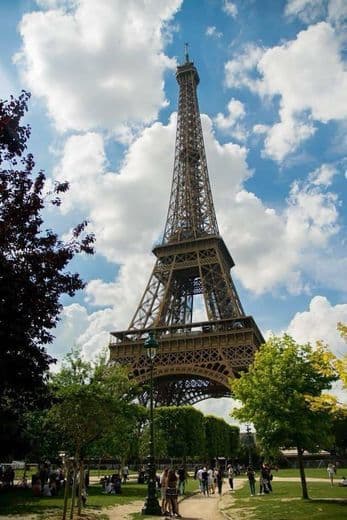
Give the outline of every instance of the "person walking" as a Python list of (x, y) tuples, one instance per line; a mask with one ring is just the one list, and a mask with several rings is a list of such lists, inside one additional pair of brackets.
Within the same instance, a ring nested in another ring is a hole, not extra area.
[(208, 473), (206, 467), (204, 467), (202, 473), (201, 473), (202, 491), (205, 496), (209, 496), (208, 481)]
[(185, 491), (186, 473), (184, 466), (181, 466), (178, 470), (178, 481), (179, 493), (181, 496), (184, 495)]
[(220, 465), (217, 470), (217, 474), (216, 479), (217, 477), (217, 483), (218, 493), (221, 497), (222, 493), (222, 489), (224, 474), (222, 467)]
[(254, 496), (255, 494), (255, 473), (253, 468), (251, 467), (253, 466), (248, 466), (246, 473), (247, 477), (248, 477), (251, 494), (251, 496)]
[(228, 472), (228, 479), (230, 490), (234, 490), (233, 482), (234, 476), (234, 469), (232, 465), (233, 464), (229, 464), (227, 468)]
[(331, 486), (333, 486), (334, 477), (335, 473), (335, 466), (331, 463), (329, 463), (327, 467), (327, 470), (328, 476), (330, 480)]

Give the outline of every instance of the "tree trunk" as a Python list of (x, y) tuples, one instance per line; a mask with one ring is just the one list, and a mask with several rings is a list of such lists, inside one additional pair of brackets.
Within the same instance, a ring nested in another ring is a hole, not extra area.
[(301, 448), (297, 447), (298, 458), (300, 473), (301, 482), (302, 490), (302, 498), (305, 499), (309, 499), (305, 474), (303, 460), (303, 451), (305, 451)]
[(82, 458), (80, 461), (79, 473), (79, 477), (78, 496), (78, 514), (80, 517), (81, 513), (82, 499), (82, 494), (84, 487), (84, 466)]
[(66, 520), (66, 516), (68, 503), (69, 491), (70, 472), (70, 468), (66, 466), (65, 467), (65, 481), (64, 496), (63, 509), (63, 513), (62, 520)]
[(73, 482), (72, 486), (71, 503), (70, 516), (70, 520), (73, 520), (74, 514), (75, 499), (76, 491), (77, 472), (76, 466), (74, 464), (73, 471)]

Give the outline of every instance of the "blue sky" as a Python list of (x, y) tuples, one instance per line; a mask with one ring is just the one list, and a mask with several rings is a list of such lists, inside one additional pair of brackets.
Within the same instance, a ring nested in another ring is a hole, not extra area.
[(79, 344), (86, 355), (90, 357), (108, 342), (108, 331), (127, 327), (138, 303), (153, 264), (151, 248), (164, 229), (173, 164), (177, 94), (175, 67), (183, 58), (185, 41), (189, 41), (189, 52), (198, 69), (201, 81), (198, 92), (211, 182), (220, 230), (236, 263), (232, 273), (246, 312), (253, 315), (263, 333), (289, 331), (299, 341), (325, 340), (339, 356), (347, 349), (336, 333), (336, 322), (347, 321), (346, 193), (347, 107), (346, 33), (347, 4), (342, 0), (247, 0), (240, 1), (208, 0), (127, 0), (1, 0), (0, 5), (0, 98), (18, 94), (22, 88), (32, 92), (28, 120), (32, 127), (31, 150), (50, 179), (68, 179), (71, 187), (60, 210), (47, 211), (46, 223), (65, 235), (77, 221), (87, 218), (97, 238), (95, 258), (76, 258), (72, 265), (88, 282), (87, 288), (72, 300), (64, 298), (64, 311), (51, 352), (60, 358), (74, 344)]

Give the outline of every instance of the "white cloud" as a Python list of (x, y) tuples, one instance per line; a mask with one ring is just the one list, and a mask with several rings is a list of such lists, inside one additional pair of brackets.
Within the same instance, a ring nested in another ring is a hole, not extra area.
[(345, 0), (288, 0), (285, 9), (285, 15), (291, 17), (296, 17), (308, 24), (315, 22), (319, 20), (326, 19), (338, 26), (346, 22), (347, 14), (347, 4)]
[(257, 91), (257, 86), (258, 76), (256, 73), (256, 68), (260, 60), (264, 53), (263, 49), (253, 44), (247, 44), (243, 51), (238, 50), (237, 57), (228, 61), (225, 65), (225, 82), (228, 87), (233, 88), (243, 87), (246, 86), (252, 91)]
[(331, 23), (336, 24), (339, 28), (340, 24), (342, 26), (346, 23), (347, 19), (347, 4), (345, 0), (330, 0), (328, 7), (328, 18)]
[(265, 141), (264, 154), (280, 162), (289, 154), (295, 151), (301, 143), (311, 137), (316, 130), (314, 122), (326, 123), (331, 120), (343, 121), (347, 116), (347, 72), (342, 58), (341, 41), (337, 33), (332, 26), (325, 22), (321, 22), (300, 32), (294, 40), (264, 51), (256, 47), (249, 45), (243, 53), (235, 59), (228, 62), (225, 67), (226, 83), (229, 87), (247, 87), (264, 98), (279, 99), (279, 121), (269, 128)]
[(181, 4), (181, 0), (167, 0), (159, 2), (152, 0), (130, 0), (126, 2), (119, 0), (80, 0), (72, 3), (59, 2), (60, 9), (50, 9), (56, 2), (43, 2), (49, 10), (32, 12), (23, 17), (19, 28), (23, 43), (22, 49), (15, 59), (20, 64), (25, 80), (33, 94), (44, 99), (56, 126), (60, 130), (89, 130), (101, 127), (124, 134), (124, 127), (151, 122), (157, 115), (159, 109), (166, 103), (163, 88), (163, 74), (167, 68), (173, 68), (175, 64), (163, 52), (168, 25)]
[(50, 348), (50, 354), (57, 357), (59, 363), (65, 354), (70, 351), (72, 347), (76, 346), (80, 348), (83, 355), (88, 359), (92, 359), (106, 347), (109, 343), (110, 338), (109, 333), (117, 328), (116, 315), (115, 311), (111, 308), (94, 312), (90, 314), (84, 306), (75, 303), (64, 307), (60, 317), (60, 321), (54, 332), (56, 338), (53, 344)]
[(334, 176), (338, 173), (336, 168), (334, 166), (327, 164), (322, 164), (320, 167), (313, 171), (310, 175), (310, 181), (315, 185), (320, 185), (329, 186), (332, 184), (332, 180)]
[[(170, 190), (175, 135), (176, 117), (172, 116), (168, 125), (157, 123), (144, 130), (141, 136), (130, 146), (119, 172), (107, 171), (102, 137), (94, 133), (70, 137), (66, 144), (61, 162), (55, 173), (56, 179), (67, 179), (70, 183), (70, 189), (64, 198), (61, 210), (67, 212), (77, 208), (90, 220), (90, 226), (97, 236), (96, 250), (110, 261), (123, 265), (124, 285), (118, 283), (108, 286), (99, 281), (91, 284), (88, 289), (88, 297), (97, 304), (108, 305), (112, 298), (128, 309), (134, 304), (133, 300), (127, 302), (125, 288), (137, 264), (150, 266), (151, 260), (146, 255), (163, 230)], [(247, 152), (246, 148), (230, 143), (220, 144), (214, 136), (211, 121), (206, 115), (202, 119), (211, 182), (220, 229), (236, 261), (235, 272), (245, 287), (258, 294), (270, 291), (283, 286), (293, 293), (307, 292), (308, 284), (301, 281), (303, 272), (311, 278), (313, 269), (305, 264), (305, 259), (323, 252), (331, 239), (338, 231), (338, 199), (334, 193), (326, 190), (327, 185), (318, 174), (301, 183), (293, 182), (285, 208), (281, 211), (266, 207), (256, 195), (245, 190), (244, 183), (251, 175), (246, 162)], [(144, 287), (148, 273), (145, 269), (136, 283)], [(100, 299), (100, 293), (104, 293), (104, 300)]]
[(285, 9), (285, 16), (295, 16), (302, 20), (303, 22), (307, 23), (311, 23), (323, 18), (326, 14), (327, 2), (326, 0), (288, 0)]
[(217, 30), (216, 26), (208, 26), (205, 33), (207, 36), (217, 38), (219, 39), (220, 38), (223, 36), (223, 33), (218, 31)]
[(225, 117), (222, 113), (218, 113), (214, 120), (215, 125), (222, 131), (229, 131), (230, 135), (241, 141), (245, 140), (246, 136), (246, 132), (244, 126), (240, 124), (240, 120), (244, 119), (245, 115), (245, 111), (243, 103), (233, 97), (229, 102), (227, 106), (228, 113)]
[(224, 0), (224, 2), (223, 11), (228, 15), (234, 18), (236, 18), (238, 11), (236, 4), (228, 0)]
[(307, 311), (296, 313), (289, 325), (287, 329), (288, 334), (292, 335), (295, 340), (300, 343), (304, 343), (309, 342), (314, 345), (317, 340), (321, 340), (329, 345), (329, 347), (337, 356), (341, 356), (347, 353), (347, 347), (346, 343), (340, 336), (336, 327), (338, 322), (342, 322), (347, 323), (347, 304), (342, 304), (332, 305), (326, 297), (320, 296), (315, 296), (311, 301)]

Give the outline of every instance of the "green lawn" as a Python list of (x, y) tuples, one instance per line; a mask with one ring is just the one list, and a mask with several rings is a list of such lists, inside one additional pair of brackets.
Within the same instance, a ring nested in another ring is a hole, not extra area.
[[(48, 511), (57, 511), (62, 510), (63, 504), (63, 497), (33, 497), (30, 489), (26, 490), (15, 488), (13, 490), (0, 492), (0, 515), (15, 514), (39, 514), (44, 515)], [(147, 485), (143, 485), (131, 482), (122, 486), (122, 495), (107, 495), (101, 494), (101, 485), (91, 485), (88, 491), (88, 502), (87, 500), (88, 509), (99, 511), (103, 508), (119, 504), (125, 504), (137, 500), (145, 499), (147, 492)], [(193, 493), (198, 487), (197, 482), (193, 479), (189, 479), (186, 488), (186, 495)]]
[[(274, 493), (266, 495), (251, 497), (249, 491), (248, 483), (243, 488), (235, 492), (236, 503), (226, 512), (234, 519), (237, 508), (237, 518), (240, 520), (252, 519), (253, 520), (266, 520), (270, 518), (273, 520), (306, 520), (311, 517), (317, 520), (344, 520), (347, 516), (347, 488), (331, 487), (329, 483), (309, 483), (309, 493), (311, 500), (306, 501), (301, 499), (301, 488), (299, 483), (293, 482), (277, 482), (274, 480), (273, 485)], [(344, 502), (334, 502), (333, 499), (337, 499), (344, 500)], [(258, 490), (259, 481), (255, 487)]]
[[(0, 516), (7, 514), (42, 513), (48, 510), (57, 510), (62, 509), (63, 503), (63, 497), (33, 497), (30, 489), (26, 490), (16, 488), (12, 490), (0, 493)], [(146, 486), (133, 483), (128, 483), (122, 487), (122, 495), (105, 495), (101, 493), (101, 487), (97, 485), (90, 486), (88, 493), (88, 500), (87, 504), (89, 509), (101, 510), (101, 508), (111, 506), (117, 504), (124, 504), (146, 497)]]

